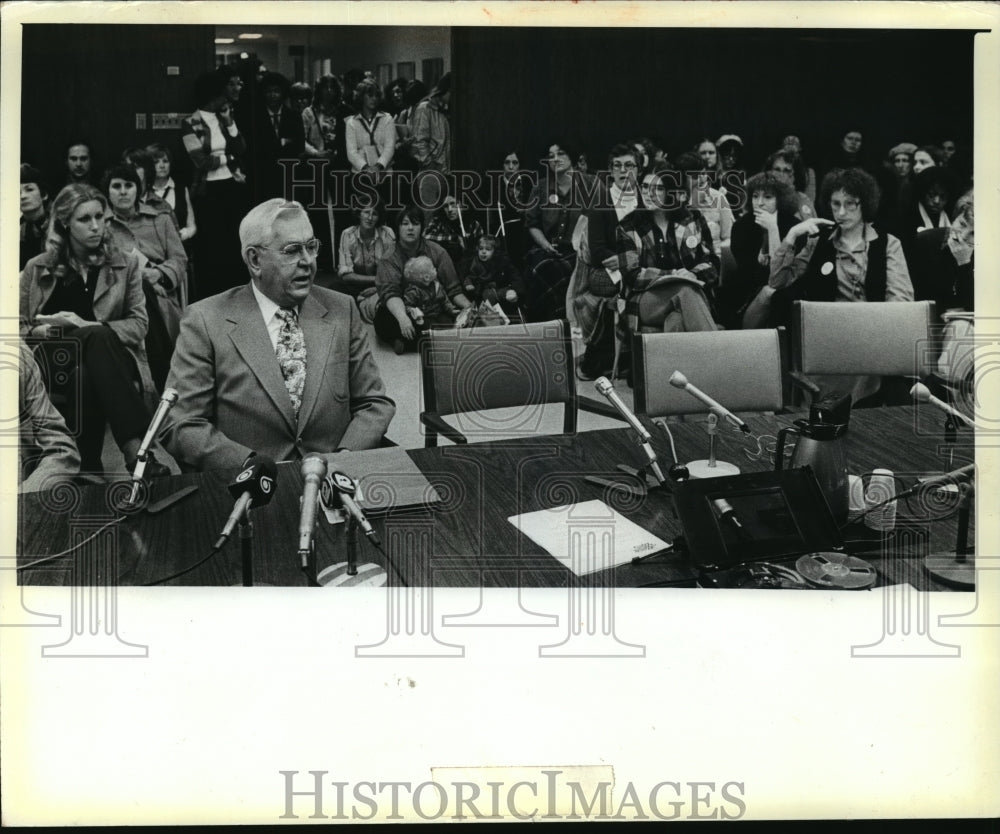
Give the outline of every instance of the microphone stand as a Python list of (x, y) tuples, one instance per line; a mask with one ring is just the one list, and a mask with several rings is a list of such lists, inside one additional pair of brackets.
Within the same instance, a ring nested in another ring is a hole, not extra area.
[(351, 513), (346, 513), (346, 529), (345, 529), (347, 549), (347, 564), (346, 573), (349, 577), (358, 575), (357, 558), (358, 553), (357, 548), (358, 541), (357, 534), (358, 526)]
[(924, 561), (925, 570), (942, 583), (965, 590), (975, 589), (975, 560), (974, 549), (968, 546), (968, 537), (971, 509), (974, 492), (974, 481), (970, 481), (968, 488), (964, 491), (959, 485), (960, 497), (955, 550), (929, 554)]
[(254, 584), (253, 549), (253, 525), (249, 515), (249, 507), (239, 519), (239, 534), (241, 546), (242, 578), (242, 586), (251, 588)]
[(739, 475), (741, 470), (738, 466), (724, 461), (717, 460), (716, 453), (719, 417), (714, 411), (710, 411), (708, 417), (706, 426), (709, 442), (708, 458), (692, 461), (686, 465), (692, 478), (706, 478)]

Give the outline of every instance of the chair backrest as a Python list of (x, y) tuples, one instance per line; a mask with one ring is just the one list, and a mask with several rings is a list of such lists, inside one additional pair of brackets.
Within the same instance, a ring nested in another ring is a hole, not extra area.
[(923, 376), (929, 371), (934, 352), (931, 329), (934, 315), (934, 302), (822, 302), (796, 301), (794, 307), (792, 321), (793, 361), (795, 369), (807, 375), (850, 375)]
[(721, 248), (720, 263), (719, 286), (724, 286), (727, 282), (733, 280), (738, 270), (738, 265), (729, 244), (723, 244)]
[(778, 411), (783, 408), (786, 397), (785, 335), (782, 329), (751, 330), (637, 334), (633, 342), (633, 353), (636, 412), (652, 417), (708, 412), (706, 406), (686, 391), (672, 386), (669, 381), (674, 371), (681, 371), (691, 384), (733, 412), (760, 411)]
[(424, 410), (444, 415), (559, 402), (567, 404), (566, 431), (575, 431), (577, 401), (570, 330), (567, 321), (552, 320), (548, 322), (450, 330), (430, 330), (420, 347)]

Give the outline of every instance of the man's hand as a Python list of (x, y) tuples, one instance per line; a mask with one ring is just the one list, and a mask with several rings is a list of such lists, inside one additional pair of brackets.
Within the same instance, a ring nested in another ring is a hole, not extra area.
[(37, 316), (35, 320), (38, 325), (47, 325), (46, 334), (46, 338), (49, 332), (49, 328), (58, 327), (67, 330), (83, 327), (95, 322), (88, 322), (84, 320), (74, 312), (65, 311), (61, 311), (55, 314), (41, 314)]

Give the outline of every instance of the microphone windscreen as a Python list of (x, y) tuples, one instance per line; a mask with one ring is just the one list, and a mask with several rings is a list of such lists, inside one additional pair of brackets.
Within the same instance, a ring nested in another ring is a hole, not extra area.
[(177, 402), (179, 395), (177, 390), (173, 388), (165, 388), (161, 397), (162, 401), (170, 403), (172, 405)]
[(595, 382), (595, 387), (598, 392), (606, 397), (613, 389), (613, 385), (608, 378), (601, 376)]
[(922, 383), (917, 382), (911, 389), (910, 392), (915, 401), (925, 403), (930, 401), (931, 393), (929, 389)]
[(311, 476), (315, 476), (321, 479), (325, 477), (327, 472), (327, 462), (324, 457), (317, 455), (309, 455), (302, 460), (301, 473), (304, 480)]
[(669, 380), (670, 384), (674, 386), (674, 387), (683, 388), (689, 383), (686, 377), (682, 372), (675, 370)]

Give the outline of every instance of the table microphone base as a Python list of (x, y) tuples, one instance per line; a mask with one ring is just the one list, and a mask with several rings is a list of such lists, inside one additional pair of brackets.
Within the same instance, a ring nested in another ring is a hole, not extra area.
[(318, 585), (325, 587), (385, 587), (387, 583), (387, 575), (385, 570), (373, 563), (358, 564), (356, 576), (348, 574), (348, 561), (333, 564), (320, 571), (316, 577)]
[(710, 460), (694, 460), (687, 464), (690, 478), (708, 478), (739, 475), (741, 471), (739, 467), (723, 461), (715, 461), (714, 465), (710, 465)]
[(958, 555), (954, 551), (931, 554), (924, 559), (924, 567), (930, 575), (939, 581), (950, 586), (966, 590), (971, 590), (975, 588), (975, 558), (973, 554), (966, 555), (962, 561), (958, 561)]

